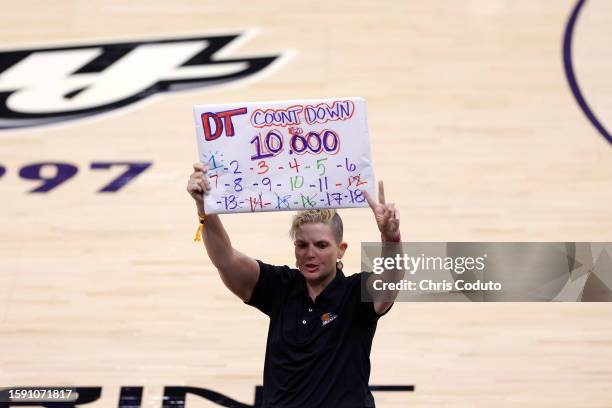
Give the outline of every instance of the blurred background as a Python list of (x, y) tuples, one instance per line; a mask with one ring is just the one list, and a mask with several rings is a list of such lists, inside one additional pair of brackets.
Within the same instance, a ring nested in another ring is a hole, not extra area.
[[(144, 386), (142, 406), (161, 406), (164, 386), (188, 386), (210, 389), (252, 406), (255, 386), (261, 385), (268, 317), (241, 303), (223, 285), (200, 244), (192, 241), (198, 223), (194, 203), (184, 189), (197, 154), (192, 108), (195, 104), (356, 96), (367, 100), (372, 157), (377, 178), (385, 181), (387, 199), (401, 208), (403, 241), (612, 241), (612, 160), (609, 135), (612, 107), (610, 38), (612, 5), (605, 0), (552, 0), (528, 1), (492, 0), (252, 2), (246, 1), (83, 1), (8, 1), (0, 16), (0, 341), (0, 386), (35, 385), (101, 386), (102, 397), (88, 406), (116, 406), (121, 386)], [(399, 303), (379, 323), (372, 351), (371, 385), (415, 385), (415, 392), (375, 392), (378, 407), (431, 406), (476, 407), (507, 406), (605, 407), (612, 398), (612, 330), (609, 303)], [(265, 262), (294, 265), (293, 246), (288, 235), (292, 212), (226, 215), (222, 218), (236, 248)], [(349, 248), (343, 263), (347, 274), (360, 271), (360, 243), (380, 239), (369, 209), (341, 210)], [(189, 396), (188, 407), (219, 406), (203, 398)]]

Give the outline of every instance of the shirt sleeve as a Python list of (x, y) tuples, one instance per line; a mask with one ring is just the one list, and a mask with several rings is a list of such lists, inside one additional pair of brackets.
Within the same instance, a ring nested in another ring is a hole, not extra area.
[(294, 280), (296, 271), (286, 266), (276, 266), (267, 264), (257, 259), (259, 266), (259, 277), (250, 299), (245, 303), (258, 309), (267, 315), (271, 317), (278, 308), (282, 302), (282, 296), (287, 293), (292, 281)]
[(369, 324), (377, 322), (379, 318), (387, 314), (391, 309), (393, 305), (390, 306), (384, 313), (380, 314), (376, 312), (372, 298), (367, 289), (367, 279), (374, 273), (370, 272), (361, 272), (359, 275), (360, 279), (359, 290), (357, 296), (358, 307), (357, 308), (358, 319), (364, 323)]

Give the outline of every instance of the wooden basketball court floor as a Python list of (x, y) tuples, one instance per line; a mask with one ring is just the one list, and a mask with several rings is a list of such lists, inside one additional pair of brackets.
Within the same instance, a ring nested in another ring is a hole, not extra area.
[[(109, 1), (4, 2), (0, 16), (0, 46), (2, 50), (236, 33), (251, 29), (252, 35), (225, 56), (283, 55), (280, 61), (252, 80), (223, 86), (166, 93), (108, 114), (54, 125), (0, 131), (1, 198), (0, 265), (0, 386), (45, 385), (102, 386), (102, 397), (88, 406), (116, 407), (120, 386), (144, 386), (143, 407), (161, 406), (162, 387), (183, 385), (210, 389), (251, 405), (255, 386), (261, 384), (268, 318), (243, 304), (225, 289), (199, 243), (193, 243), (197, 215), (184, 187), (197, 154), (191, 108), (195, 104), (362, 95), (367, 100), (373, 160), (377, 177), (385, 181), (387, 197), (401, 208), (403, 241), (610, 241), (612, 237), (612, 147), (580, 109), (566, 79), (563, 60), (563, 37), (575, 0), (510, 1), (488, 0), (274, 2), (224, 1)], [(415, 385), (415, 392), (376, 392), (378, 407), (433, 406), (612, 407), (612, 306), (608, 303), (400, 303), (380, 321), (372, 352), (371, 385)], [(573, 47), (574, 65), (582, 90), (603, 122), (612, 107), (610, 36), (612, 5), (604, 0), (588, 0), (575, 28)], [(223, 219), (237, 249), (272, 263), (293, 265), (293, 248), (287, 234), (291, 213), (225, 215)], [(347, 272), (359, 271), (361, 242), (377, 240), (377, 229), (367, 209), (342, 210), (349, 249), (344, 263)], [(78, 168), (77, 175), (46, 194), (27, 194), (37, 182), (18, 177), (21, 167), (45, 161), (70, 163)], [(93, 171), (90, 164), (102, 161), (148, 161), (152, 166), (115, 194), (96, 193), (120, 170)], [(216, 406), (202, 398), (188, 397), (188, 407)]]

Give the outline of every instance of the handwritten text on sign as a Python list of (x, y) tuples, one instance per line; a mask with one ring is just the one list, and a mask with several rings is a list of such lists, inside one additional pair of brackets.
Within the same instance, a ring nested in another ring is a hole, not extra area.
[(296, 210), (322, 208), (367, 207), (363, 189), (374, 195), (374, 177), (371, 161), (365, 106), (365, 101), (360, 98), (250, 103), (194, 106), (194, 110), (200, 162), (209, 165), (208, 175), (213, 189), (205, 198), (206, 213), (223, 213)]

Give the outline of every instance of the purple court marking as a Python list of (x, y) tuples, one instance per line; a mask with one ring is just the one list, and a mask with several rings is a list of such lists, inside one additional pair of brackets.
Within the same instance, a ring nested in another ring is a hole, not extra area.
[(575, 74), (572, 59), (572, 40), (575, 27), (578, 16), (586, 0), (579, 0), (576, 5), (568, 21), (564, 35), (563, 52), (563, 59), (566, 76), (570, 87), (575, 97), (577, 102), (584, 113), (594, 126), (609, 143), (612, 144), (612, 137), (605, 127), (597, 118), (591, 109), (583, 95), (578, 84)]

